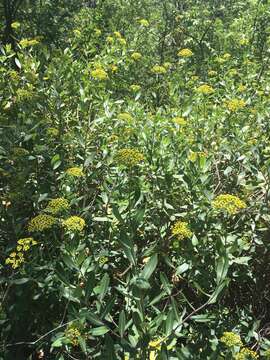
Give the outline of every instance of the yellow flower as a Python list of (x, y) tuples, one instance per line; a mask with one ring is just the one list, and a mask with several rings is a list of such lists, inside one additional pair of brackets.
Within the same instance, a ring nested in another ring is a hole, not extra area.
[(69, 168), (65, 171), (67, 175), (75, 177), (81, 177), (85, 176), (85, 175), (81, 168), (77, 167), (71, 167), (73, 168)]
[(186, 125), (187, 123), (187, 122), (184, 118), (180, 117), (174, 117), (172, 120), (173, 122), (179, 125)]
[(204, 84), (202, 85), (197, 88), (197, 92), (205, 95), (209, 95), (213, 93), (214, 93), (214, 89), (210, 86), (206, 84)]
[(38, 215), (31, 220), (28, 225), (28, 231), (30, 232), (39, 231), (43, 231), (48, 229), (52, 227), (56, 222), (56, 218), (52, 217), (54, 216), (43, 214), (39, 214), (41, 215)]
[(249, 39), (245, 38), (241, 38), (239, 41), (239, 44), (243, 46), (250, 44), (249, 43)]
[(255, 359), (259, 359), (259, 355), (254, 351), (248, 348), (242, 348), (238, 354), (237, 353), (234, 359), (237, 360), (246, 360)]
[(149, 345), (150, 348), (160, 350), (161, 348), (161, 344), (163, 340), (164, 339), (158, 339), (150, 341), (148, 345)]
[(186, 48), (179, 50), (178, 55), (180, 57), (190, 57), (194, 54), (193, 53), (190, 49)]
[(71, 325), (66, 329), (65, 334), (65, 335), (70, 341), (73, 346), (78, 346), (79, 342), (78, 338), (81, 336), (81, 333), (78, 328), (73, 325)]
[(104, 80), (108, 79), (108, 75), (106, 71), (101, 68), (98, 68), (92, 71), (91, 72), (92, 77), (97, 80)]
[(81, 232), (84, 229), (85, 225), (85, 220), (80, 217), (76, 216), (72, 216), (68, 218), (67, 219), (62, 221), (62, 223), (65, 228), (70, 231), (77, 231)]
[(157, 356), (158, 355), (156, 351), (150, 351), (149, 358), (149, 360), (156, 360)]
[(110, 64), (110, 68), (112, 72), (117, 72), (118, 68), (116, 65), (112, 64), (111, 66)]
[(51, 127), (47, 129), (47, 135), (50, 137), (57, 137), (59, 134), (59, 130), (57, 128)]
[(164, 66), (156, 65), (152, 67), (151, 71), (156, 74), (165, 74), (167, 71), (165, 67)]
[(136, 149), (132, 149), (126, 148), (127, 149), (123, 149), (119, 150), (116, 156), (116, 159), (119, 164), (124, 165), (129, 167), (137, 165), (142, 161), (144, 160), (144, 155), (137, 150)]
[(209, 70), (208, 73), (209, 76), (216, 76), (218, 74), (217, 71), (211, 70)]
[(119, 39), (118, 38), (119, 43), (123, 46), (125, 46), (127, 43), (125, 39), (123, 38)]
[(244, 92), (246, 90), (246, 86), (242, 84), (239, 85), (237, 90), (240, 92)]
[(95, 34), (95, 35), (100, 36), (102, 32), (101, 31), (101, 30), (96, 28), (95, 30), (94, 28)]
[(207, 156), (206, 155), (206, 153), (204, 152), (196, 152), (190, 151), (188, 158), (190, 161), (195, 162), (198, 158), (203, 157)]
[(109, 261), (108, 257), (104, 256), (101, 256), (98, 260), (99, 264), (102, 265), (108, 262)]
[(16, 30), (17, 29), (20, 27), (20, 23), (18, 22), (13, 22), (11, 25), (12, 28)]
[(141, 19), (137, 21), (141, 24), (139, 25), (141, 25), (145, 27), (148, 27), (149, 26), (149, 22), (145, 19)]
[(113, 43), (114, 40), (113, 37), (109, 36), (106, 38), (106, 42), (111, 43)]
[(31, 40), (26, 39), (22, 39), (19, 43), (19, 45), (23, 48), (29, 47), (30, 46), (34, 46), (40, 43), (39, 42), (39, 41), (35, 39), (29, 39)]
[(170, 68), (172, 64), (169, 62), (164, 62), (163, 66), (167, 69), (169, 69)]
[(233, 332), (224, 332), (221, 338), (220, 337), (220, 342), (222, 342), (225, 346), (230, 347), (235, 346), (239, 346), (241, 347), (243, 345), (241, 339), (241, 337), (237, 334)]
[(121, 39), (122, 37), (121, 33), (117, 31), (116, 31), (113, 33), (116, 38)]
[(241, 200), (236, 196), (229, 194), (222, 194), (218, 196), (217, 196), (213, 202), (212, 201), (212, 206), (214, 209), (227, 211), (229, 214), (233, 215), (240, 211), (241, 210), (246, 208), (247, 206), (245, 202)]
[(223, 59), (227, 60), (231, 58), (231, 54), (230, 53), (226, 53), (223, 55)]
[[(189, 238), (193, 235), (192, 234), (191, 230), (190, 230), (187, 222), (179, 221), (178, 221), (171, 227), (172, 235), (174, 236), (178, 239), (176, 240), (184, 240), (185, 238)], [(173, 244), (174, 247), (179, 247), (179, 243), (176, 241), (174, 241)]]
[(128, 113), (124, 112), (126, 113), (122, 113), (118, 114), (118, 118), (121, 120), (127, 121), (130, 122), (133, 120), (132, 116)]
[(23, 157), (29, 155), (29, 151), (27, 149), (20, 147), (14, 147), (12, 150), (14, 156), (17, 157)]
[(236, 99), (232, 99), (228, 101), (227, 102), (227, 107), (230, 111), (234, 112), (244, 108), (246, 105), (245, 101), (241, 99), (238, 99), (234, 98)]
[(136, 61), (140, 60), (142, 58), (142, 54), (138, 52), (134, 52), (131, 54), (131, 58)]
[(130, 90), (134, 92), (138, 92), (141, 88), (141, 86), (136, 84), (133, 84), (130, 86)]
[(71, 207), (70, 206), (68, 200), (67, 200), (63, 198), (57, 198), (51, 200), (48, 205), (45, 209), (45, 211), (53, 214), (57, 214), (62, 211), (67, 210)]

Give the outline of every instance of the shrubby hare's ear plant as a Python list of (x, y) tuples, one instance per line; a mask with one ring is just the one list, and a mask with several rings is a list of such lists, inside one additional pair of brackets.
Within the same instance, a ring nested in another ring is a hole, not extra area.
[[(202, 2), (187, 0), (183, 2), (145, 0), (138, 4), (131, 1), (61, 1), (61, 6), (50, 0), (44, 2), (25, 2), (24, 8), (15, 0), (4, 9), (15, 5), (12, 23), (8, 22), (0, 49), (0, 133), (0, 186), (1, 216), (0, 241), (1, 253), (0, 360), (137, 359), (249, 360), (270, 358), (269, 215), (270, 152), (269, 137), (269, 5), (267, 1), (233, 1), (228, 6), (209, 0)], [(51, 22), (56, 31), (54, 37), (46, 24)]]

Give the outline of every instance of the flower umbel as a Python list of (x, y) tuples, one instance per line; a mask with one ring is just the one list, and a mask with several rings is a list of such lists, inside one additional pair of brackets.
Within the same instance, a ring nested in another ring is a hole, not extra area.
[(202, 85), (197, 88), (197, 92), (202, 94), (205, 95), (209, 95), (213, 93), (214, 93), (214, 89), (210, 86), (206, 84), (204, 84)]
[(240, 211), (241, 210), (246, 208), (247, 207), (246, 203), (238, 198), (237, 196), (229, 194), (222, 194), (218, 196), (217, 196), (213, 202), (212, 201), (212, 206), (214, 209), (227, 211), (229, 214), (233, 215)]
[(177, 237), (178, 240), (182, 240), (186, 238), (190, 238), (192, 235), (192, 234), (191, 230), (190, 230), (187, 222), (179, 221), (178, 221), (172, 226), (171, 231), (172, 229), (172, 235)]
[(44, 214), (39, 214), (41, 215), (38, 215), (31, 220), (28, 225), (28, 231), (31, 232), (39, 231), (41, 232), (50, 228), (56, 223), (57, 219), (54, 217), (53, 216)]
[(63, 226), (69, 231), (80, 232), (84, 229), (85, 225), (85, 220), (80, 217), (76, 216), (72, 216), (68, 218), (67, 219), (62, 221)]
[(241, 346), (243, 345), (241, 339), (240, 335), (237, 334), (233, 332), (224, 332), (221, 338), (220, 337), (220, 342), (222, 342), (225, 346), (229, 347), (236, 346)]
[(91, 75), (94, 79), (99, 80), (104, 80), (108, 79), (108, 75), (106, 71), (101, 68), (98, 68), (96, 69), (92, 71), (91, 70)]
[(46, 212), (48, 212), (52, 214), (57, 214), (65, 210), (68, 210), (70, 207), (68, 200), (67, 200), (63, 198), (57, 198), (50, 200), (50, 201), (45, 209)]
[(126, 148), (127, 149), (123, 149), (119, 150), (116, 156), (116, 159), (119, 164), (131, 167), (132, 166), (138, 165), (140, 162), (144, 160), (144, 155), (141, 153), (136, 149), (132, 149)]
[(194, 54), (193, 53), (190, 49), (186, 48), (183, 49), (182, 49), (178, 52), (178, 56), (181, 57), (190, 57)]
[(158, 75), (159, 74), (165, 74), (167, 71), (165, 67), (164, 66), (156, 65), (154, 66), (153, 66), (151, 70), (153, 73)]
[(254, 351), (248, 348), (242, 348), (240, 352), (235, 356), (235, 360), (246, 360), (255, 359), (259, 359), (259, 358), (258, 354)]
[(84, 175), (84, 174), (81, 168), (77, 167), (71, 167), (73, 168), (69, 168), (65, 171), (67, 175), (69, 175), (75, 177), (83, 177)]

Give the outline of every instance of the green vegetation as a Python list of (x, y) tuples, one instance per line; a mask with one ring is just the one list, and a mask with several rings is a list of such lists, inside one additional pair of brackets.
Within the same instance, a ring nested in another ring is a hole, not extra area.
[(0, 272), (0, 360), (141, 359), (249, 360), (270, 358), (269, 320), (270, 316), (270, 110), (270, 3), (266, 0), (181, 0), (102, 1), (2, 0), (0, 10), (2, 43), (0, 47)]

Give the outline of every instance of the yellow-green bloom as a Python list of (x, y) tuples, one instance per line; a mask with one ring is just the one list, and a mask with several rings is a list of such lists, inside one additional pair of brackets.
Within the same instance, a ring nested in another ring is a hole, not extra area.
[(179, 50), (178, 55), (180, 57), (190, 57), (194, 54), (193, 53), (190, 49), (186, 48)]
[(100, 256), (102, 257), (99, 257), (98, 261), (100, 265), (102, 265), (108, 262), (109, 261), (108, 257), (104, 256)]
[(149, 24), (148, 20), (144, 19), (141, 19), (137, 22), (141, 23), (139, 24), (145, 27), (148, 27), (149, 25)]
[(141, 88), (141, 86), (136, 84), (133, 84), (130, 86), (130, 90), (134, 92), (138, 92)]
[(67, 200), (63, 198), (58, 198), (50, 200), (46, 208), (45, 207), (45, 211), (51, 213), (55, 215), (56, 214), (60, 213), (61, 211), (68, 210), (70, 207), (68, 200)]
[(122, 113), (118, 114), (118, 118), (121, 120), (127, 121), (130, 122), (133, 120), (132, 116), (128, 113), (124, 112), (126, 113)]
[(198, 158), (205, 157), (206, 155), (206, 153), (204, 152), (196, 152), (190, 151), (188, 158), (190, 161), (195, 162)]
[(19, 45), (23, 48), (29, 47), (30, 46), (34, 46), (40, 43), (39, 42), (39, 41), (35, 39), (22, 39), (19, 43)]
[(57, 219), (50, 215), (43, 214), (39, 214), (41, 215), (38, 215), (32, 219), (30, 221), (28, 225), (28, 231), (30, 232), (39, 231), (41, 232), (50, 228), (55, 224)]
[(14, 156), (17, 157), (23, 157), (29, 155), (29, 151), (27, 149), (20, 147), (14, 147), (12, 150)]
[(213, 70), (209, 70), (208, 73), (209, 76), (216, 76), (218, 74), (217, 71)]
[(220, 342), (221, 342), (226, 346), (228, 347), (239, 346), (241, 347), (243, 345), (241, 339), (241, 337), (237, 334), (233, 332), (224, 332), (221, 338), (220, 337)]
[(80, 232), (84, 229), (85, 225), (85, 220), (80, 217), (76, 216), (72, 216), (68, 218), (67, 219), (62, 221), (63, 226), (69, 231), (76, 231)]
[(101, 30), (96, 28), (95, 30), (94, 28), (95, 34), (95, 35), (100, 36), (102, 32), (101, 31)]
[(125, 46), (127, 43), (125, 39), (124, 38), (120, 38), (119, 40), (118, 38), (119, 43), (123, 46)]
[(214, 93), (214, 89), (210, 86), (206, 84), (204, 84), (202, 85), (197, 88), (197, 92), (205, 95), (209, 95), (213, 93)]
[(12, 28), (16, 30), (17, 29), (20, 27), (20, 23), (18, 22), (13, 22), (11, 25)]
[[(178, 239), (176, 240), (183, 240), (192, 236), (192, 232), (189, 228), (188, 222), (178, 221), (171, 227), (172, 235), (174, 236)], [(178, 242), (174, 242), (173, 245), (174, 247), (178, 247), (179, 246)]]
[(121, 39), (122, 37), (121, 33), (118, 31), (116, 31), (113, 33), (116, 38)]
[(59, 135), (59, 131), (58, 129), (53, 127), (49, 127), (47, 130), (47, 135), (50, 137), (57, 137)]
[(183, 117), (174, 117), (172, 120), (173, 122), (179, 125), (186, 125), (187, 122), (186, 121)]
[(114, 40), (113, 37), (109, 36), (106, 38), (106, 42), (111, 43), (113, 43)]
[(164, 66), (156, 65), (152, 67), (151, 71), (155, 74), (165, 74), (167, 71), (165, 67)]
[(246, 208), (247, 206), (245, 202), (241, 200), (236, 196), (229, 194), (222, 194), (218, 196), (217, 196), (213, 202), (212, 203), (213, 208), (219, 210), (223, 210), (227, 211), (231, 215), (235, 214), (241, 210)]
[(131, 58), (136, 61), (140, 60), (142, 58), (142, 54), (138, 52), (134, 52), (131, 54)]
[(127, 149), (123, 149), (119, 150), (116, 156), (116, 159), (119, 164), (131, 167), (132, 166), (138, 165), (140, 162), (144, 160), (144, 155), (141, 153), (136, 149), (132, 149), (126, 148)]
[(85, 176), (85, 175), (81, 168), (77, 167), (73, 167), (69, 168), (65, 171), (67, 175), (77, 177), (81, 177)]
[(254, 351), (248, 348), (242, 348), (238, 354), (237, 353), (234, 359), (237, 360), (246, 360), (255, 359), (259, 359), (259, 355)]
[(245, 101), (241, 99), (236, 99), (237, 98), (227, 101), (227, 107), (230, 111), (234, 112), (244, 108), (246, 105)]
[(71, 325), (66, 329), (65, 334), (65, 335), (70, 341), (73, 346), (78, 346), (79, 342), (78, 338), (81, 336), (81, 333), (78, 328), (73, 325)]
[(101, 68), (98, 68), (96, 69), (92, 71), (91, 70), (91, 75), (94, 79), (99, 80), (104, 80), (108, 79), (108, 75), (106, 71)]

